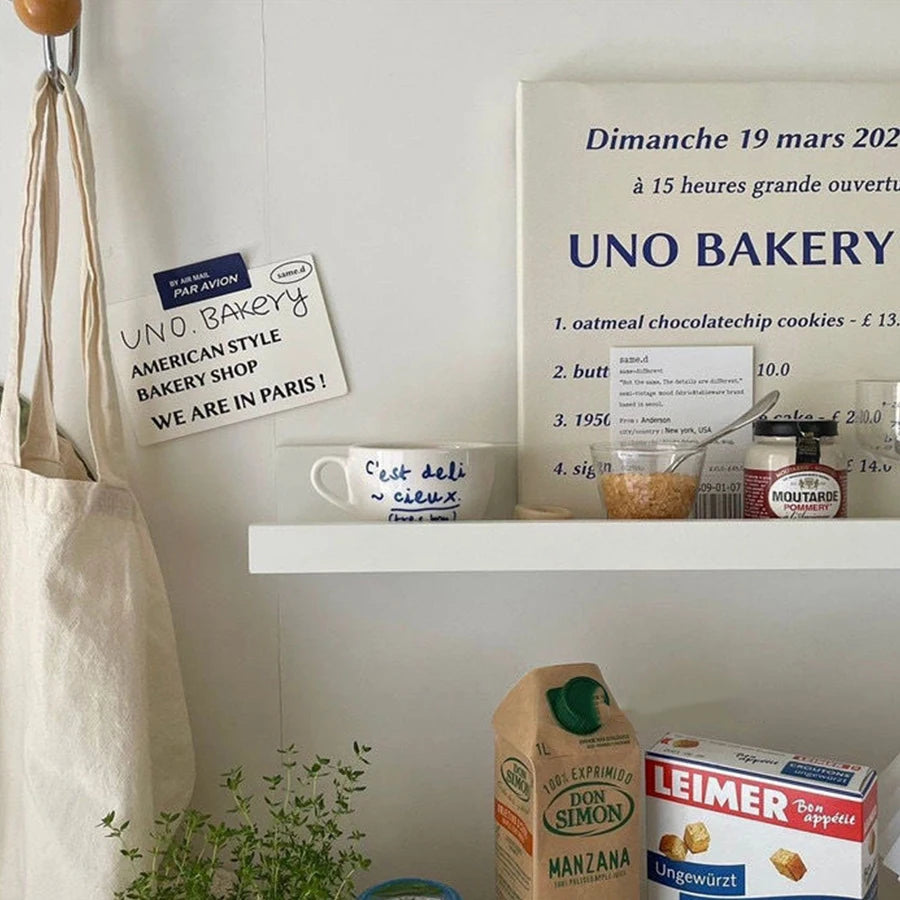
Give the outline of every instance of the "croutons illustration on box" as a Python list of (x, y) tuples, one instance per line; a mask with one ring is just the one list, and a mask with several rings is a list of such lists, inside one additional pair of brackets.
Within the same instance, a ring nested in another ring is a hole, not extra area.
[(800, 881), (806, 873), (807, 869), (801, 857), (795, 852), (784, 849), (779, 849), (770, 857), (771, 861), (780, 874), (793, 881)]
[(687, 856), (687, 849), (686, 845), (682, 839), (676, 835), (672, 834), (667, 834), (662, 836), (659, 843), (659, 851), (671, 860), (684, 861)]
[(702, 821), (686, 825), (683, 841), (687, 848), (692, 854), (696, 854), (704, 852), (708, 850), (710, 845), (710, 834), (706, 826)]

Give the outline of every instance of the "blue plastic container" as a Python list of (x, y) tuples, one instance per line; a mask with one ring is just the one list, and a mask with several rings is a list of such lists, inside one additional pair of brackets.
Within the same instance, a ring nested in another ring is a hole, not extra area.
[(372, 887), (359, 896), (358, 900), (462, 900), (461, 896), (453, 889), (446, 885), (425, 879), (415, 878), (399, 878)]

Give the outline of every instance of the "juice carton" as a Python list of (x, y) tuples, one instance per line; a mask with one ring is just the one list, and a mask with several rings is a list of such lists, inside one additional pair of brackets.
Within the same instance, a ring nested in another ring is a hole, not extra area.
[(517, 683), (501, 703), (494, 716), (495, 742), (496, 897), (500, 900), (639, 900), (642, 864), (641, 789), (641, 752), (632, 726), (614, 700), (598, 668), (590, 663), (537, 668)]

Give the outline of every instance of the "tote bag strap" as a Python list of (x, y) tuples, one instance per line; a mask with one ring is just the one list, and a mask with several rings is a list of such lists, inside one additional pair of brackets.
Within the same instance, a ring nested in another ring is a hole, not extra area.
[(103, 280), (98, 241), (93, 157), (85, 112), (72, 80), (66, 73), (59, 73), (63, 86), (61, 95), (68, 123), (72, 161), (80, 202), (84, 241), (82, 296), (82, 354), (86, 385), (87, 418), (98, 482), (125, 486), (125, 456), (120, 409), (109, 348)]
[(42, 320), (40, 353), (32, 397), (32, 404), (26, 436), (21, 449), (22, 466), (60, 477), (63, 472), (54, 406), (54, 386), (51, 302), (56, 278), (59, 242), (59, 194), (57, 92), (51, 91), (48, 103), (45, 138), (39, 184), (39, 209), (41, 314)]
[(11, 342), (7, 377), (0, 403), (0, 464), (21, 465), (19, 399), (27, 320), (27, 304), (30, 288), (35, 212), (37, 200), (41, 148), (45, 132), (51, 94), (55, 89), (46, 76), (42, 74), (36, 89), (31, 118), (24, 212), (21, 230), (16, 292), (11, 313)]
[[(98, 245), (93, 160), (85, 112), (71, 79), (61, 72), (61, 94), (68, 124), (72, 161), (79, 198), (84, 239), (81, 317), (82, 358), (86, 385), (87, 420), (98, 482), (124, 487), (125, 457), (120, 412), (109, 352), (101, 265)], [(22, 466), (22, 459), (18, 399), (22, 373), (33, 248), (35, 211), (37, 206), (41, 151), (47, 131), (47, 121), (56, 88), (43, 74), (38, 82), (33, 106), (26, 185), (26, 201), (22, 227), (17, 288), (12, 314), (9, 372), (0, 407), (0, 463)], [(38, 396), (46, 390), (48, 400), (39, 411), (36, 436), (40, 438), (42, 429), (56, 430), (52, 415), (52, 364), (50, 360), (49, 322), (45, 311), (45, 336), (41, 343), (45, 369), (38, 368)], [(46, 263), (54, 262), (46, 274), (55, 277), (55, 245), (48, 227)], [(49, 309), (52, 278), (46, 285), (43, 308)], [(51, 189), (49, 185), (44, 195), (51, 206)], [(49, 227), (53, 221), (53, 213), (50, 209), (47, 220)]]

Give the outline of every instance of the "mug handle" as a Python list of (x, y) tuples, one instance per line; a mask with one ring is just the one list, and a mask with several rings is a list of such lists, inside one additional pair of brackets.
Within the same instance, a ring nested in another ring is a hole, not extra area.
[(311, 483), (316, 492), (324, 499), (336, 506), (348, 512), (355, 512), (354, 508), (349, 499), (345, 500), (330, 491), (322, 482), (321, 473), (325, 466), (332, 463), (341, 467), (344, 477), (345, 484), (347, 488), (348, 498), (350, 494), (349, 477), (346, 458), (337, 456), (324, 456), (315, 461), (310, 472)]

